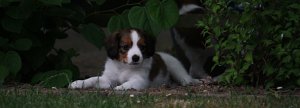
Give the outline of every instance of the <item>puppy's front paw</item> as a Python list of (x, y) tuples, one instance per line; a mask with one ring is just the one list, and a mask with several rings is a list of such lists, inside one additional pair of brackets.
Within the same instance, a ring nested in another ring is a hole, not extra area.
[(79, 80), (75, 81), (70, 84), (69, 84), (68, 88), (72, 89), (83, 88), (84, 86), (84, 81), (82, 80)]
[(186, 79), (182, 81), (181, 80), (181, 85), (184, 86), (196, 84), (198, 84), (202, 82), (198, 79), (188, 78)]
[(113, 89), (116, 90), (126, 90), (126, 88), (124, 86), (120, 85), (121, 86), (117, 86)]
[(198, 84), (202, 82), (198, 79), (192, 79), (191, 85), (192, 84)]

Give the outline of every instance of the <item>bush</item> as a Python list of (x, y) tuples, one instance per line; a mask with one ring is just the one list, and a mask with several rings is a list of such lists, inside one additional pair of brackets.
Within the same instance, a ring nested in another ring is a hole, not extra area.
[[(73, 49), (65, 50), (54, 48), (55, 39), (63, 39), (68, 36), (65, 31), (72, 29), (80, 33), (90, 42), (100, 49), (102, 48), (105, 35), (99, 25), (103, 23), (102, 27), (108, 27), (109, 31), (112, 32), (124, 28), (133, 27), (142, 29), (155, 36), (162, 30), (171, 28), (177, 21), (179, 15), (176, 3), (172, 0), (166, 0), (130, 1), (116, 1), (94, 0), (0, 0), (0, 18), (1, 22), (0, 33), (0, 86), (5, 82), (14, 81), (45, 85), (47, 87), (65, 87), (72, 79), (78, 79), (79, 75), (78, 68), (72, 63), (71, 58), (78, 56), (77, 52)], [(53, 50), (56, 53), (48, 53)], [(104, 18), (108, 16), (109, 21)]]
[(213, 59), (217, 64), (215, 65), (223, 65), (227, 66), (226, 73), (222, 75), (221, 82), (235, 85), (248, 84), (258, 86), (263, 86), (267, 88), (278, 86), (289, 87), (298, 87), (300, 84), (300, 38), (299, 34), (300, 20), (300, 3), (296, 0), (281, 1), (265, 0), (253, 0), (249, 1), (237, 0), (234, 2), (207, 0), (205, 3), (207, 10), (204, 18), (199, 21), (197, 25), (203, 29), (202, 35), (207, 38), (207, 45), (214, 48), (216, 52), (216, 54)]

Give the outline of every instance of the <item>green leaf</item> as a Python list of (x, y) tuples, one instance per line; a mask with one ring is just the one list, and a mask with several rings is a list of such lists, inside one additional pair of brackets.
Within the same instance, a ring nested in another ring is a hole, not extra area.
[(62, 3), (67, 2), (64, 0), (38, 0), (41, 2), (45, 4), (46, 5), (54, 5), (61, 6)]
[(86, 39), (91, 43), (95, 45), (98, 49), (101, 49), (103, 45), (105, 36), (104, 32), (100, 29), (99, 30), (98, 26), (92, 23), (88, 23), (90, 24), (83, 24), (79, 26), (79, 30), (80, 32), (85, 38)]
[(216, 4), (214, 4), (212, 8), (212, 12), (214, 13), (218, 13), (218, 12), (220, 9), (221, 8), (220, 5)]
[(236, 77), (236, 70), (234, 68), (230, 68), (225, 70), (225, 74), (223, 75), (222, 76), (222, 80), (225, 81), (227, 82), (225, 83), (231, 83), (234, 77)]
[(6, 57), (4, 59), (6, 60), (3, 60), (7, 63), (4, 63), (13, 75), (16, 75), (18, 73), (22, 66), (21, 58), (17, 52), (13, 51), (10, 51), (6, 53)]
[(79, 70), (76, 65), (74, 65), (71, 59), (72, 59), (72, 57), (78, 56), (78, 54), (74, 49), (70, 49), (66, 50), (58, 49), (57, 51), (56, 49), (56, 54), (49, 54), (47, 58), (49, 59), (48, 61), (52, 63), (56, 70), (57, 69), (67, 69), (71, 71), (72, 71), (72, 77), (73, 75), (72, 79), (78, 79), (79, 75)]
[(71, 3), (71, 0), (62, 0), (62, 3)]
[(24, 51), (29, 50), (30, 49), (32, 45), (32, 41), (28, 39), (21, 38), (21, 39), (16, 40), (15, 43), (12, 44), (12, 47), (17, 50)]
[(19, 1), (21, 0), (0, 0), (0, 7), (4, 7), (9, 6), (10, 3)]
[(1, 37), (0, 38), (0, 47), (8, 43), (8, 39)]
[(197, 23), (197, 26), (201, 28), (205, 28), (206, 24), (205, 25), (204, 21), (199, 20)]
[(249, 14), (243, 14), (240, 19), (239, 22), (242, 24), (244, 24), (250, 21), (252, 17), (252, 14), (248, 13)]
[(268, 81), (265, 86), (265, 88), (269, 89), (270, 88), (274, 86), (275, 85), (273, 81)]
[(221, 34), (221, 30), (220, 26), (217, 26), (213, 28), (213, 30), (216, 36), (219, 37)]
[(263, 72), (266, 76), (270, 76), (277, 72), (272, 66), (273, 65), (267, 64), (262, 68), (264, 68)]
[(295, 3), (288, 6), (290, 8), (296, 9), (300, 9), (300, 4), (299, 3)]
[(93, 0), (95, 1), (97, 5), (101, 5), (107, 0)]
[(300, 79), (297, 79), (297, 85), (300, 86)]
[(146, 7), (148, 11), (148, 13), (152, 19), (152, 20), (156, 22), (165, 29), (169, 29), (170, 28), (177, 23), (179, 17), (179, 13), (176, 2), (173, 0), (148, 0), (147, 4), (146, 2)]
[(241, 66), (240, 72), (243, 73), (247, 70), (248, 70), (251, 65), (250, 63), (243, 63), (242, 68)]
[(44, 13), (49, 16), (60, 17), (67, 18), (68, 20), (80, 22), (83, 21), (84, 17), (85, 17), (85, 13), (81, 12), (80, 8), (76, 7), (73, 7), (77, 9), (72, 9), (64, 7), (53, 7), (48, 9), (46, 9), (48, 10)]
[(32, 82), (32, 83), (37, 84), (39, 84), (46, 87), (63, 87), (67, 85), (68, 85), (71, 80), (72, 76), (72, 72), (69, 70), (56, 70), (58, 71), (54, 70), (56, 71), (50, 71), (42, 73), (39, 73), (34, 76), (33, 75)]
[(132, 7), (129, 11), (129, 12), (128, 16), (131, 27), (137, 28), (141, 29), (154, 36), (157, 36), (161, 30), (161, 28), (157, 23), (152, 20), (151, 19), (150, 14), (149, 16), (148, 11), (145, 7), (135, 6), (136, 7)]
[(22, 31), (23, 27), (23, 20), (18, 20), (7, 17), (5, 17), (1, 20), (1, 24), (4, 29), (10, 32), (19, 33)]
[(1, 50), (0, 53), (0, 61), (1, 59), (0, 64), (3, 63), (3, 61), (2, 63), (4, 56), (5, 58), (5, 52), (4, 54)]
[(250, 63), (253, 63), (253, 54), (249, 52), (249, 53), (246, 54), (244, 60)]
[(21, 59), (18, 53), (14, 51), (9, 51), (5, 54), (0, 54), (0, 61), (1, 59), (0, 64), (1, 64), (6, 67), (7, 67), (7, 68), (10, 72), (11, 73), (14, 75), (16, 75), (19, 71), (21, 68), (22, 64)]
[(5, 78), (9, 75), (9, 70), (5, 67), (6, 66), (0, 65), (0, 84), (1, 86), (4, 82)]
[(219, 64), (219, 56), (215, 55), (217, 56), (213, 56), (213, 61)]
[(19, 6), (12, 7), (8, 8), (8, 10), (6, 12), (7, 15), (15, 19), (27, 19), (31, 14), (37, 7), (37, 3), (36, 5), (35, 2), (32, 0), (22, 0)]
[(290, 62), (292, 59), (293, 58), (289, 55), (284, 57), (283, 56), (282, 62), (285, 63), (290, 63)]
[(108, 29), (110, 33), (112, 33), (121, 29), (128, 28), (130, 27), (128, 16), (129, 11), (128, 10), (124, 10), (122, 14), (113, 16), (111, 17), (108, 23)]

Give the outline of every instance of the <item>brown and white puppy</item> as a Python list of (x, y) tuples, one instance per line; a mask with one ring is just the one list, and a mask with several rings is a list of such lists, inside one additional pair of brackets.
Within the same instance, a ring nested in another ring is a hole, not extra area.
[(193, 83), (199, 83), (199, 80), (192, 78), (186, 71), (180, 62), (175, 58), (168, 54), (160, 52), (155, 53), (155, 38), (145, 34), (143, 31), (136, 29), (124, 29), (112, 34), (107, 40), (106, 47), (108, 58), (105, 64), (105, 68), (103, 72), (102, 76), (98, 76), (89, 78), (84, 80), (79, 80), (72, 82), (68, 87), (73, 89), (78, 88), (87, 88), (91, 87), (98, 88), (114, 88), (115, 90), (138, 89), (136, 90), (144, 89), (150, 87), (157, 87), (162, 85), (167, 84), (174, 80), (180, 84), (185, 85)]

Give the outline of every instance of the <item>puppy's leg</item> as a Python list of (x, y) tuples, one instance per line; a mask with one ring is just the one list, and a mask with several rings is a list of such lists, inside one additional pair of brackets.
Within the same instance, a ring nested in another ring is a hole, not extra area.
[(191, 84), (199, 83), (201, 82), (197, 79), (193, 79), (184, 68), (183, 66), (177, 59), (170, 55), (165, 53), (158, 53), (162, 58), (165, 62), (167, 66), (167, 68), (173, 78), (182, 85), (186, 85)]
[(70, 84), (69, 83), (69, 88), (73, 89), (80, 88), (110, 88), (110, 86), (111, 82), (106, 77), (100, 76), (96, 76), (98, 77), (93, 77), (83, 80), (79, 80), (75, 81)]
[(147, 88), (148, 87), (150, 82), (148, 80), (141, 77), (137, 77), (139, 76), (130, 78), (130, 80), (129, 80), (126, 82), (125, 82), (119, 86), (117, 86), (113, 89), (117, 90), (121, 90), (134, 89), (138, 90)]

